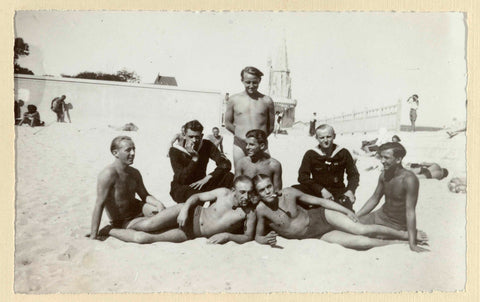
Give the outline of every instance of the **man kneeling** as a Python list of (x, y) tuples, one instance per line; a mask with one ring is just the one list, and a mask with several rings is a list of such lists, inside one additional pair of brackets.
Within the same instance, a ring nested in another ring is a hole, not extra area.
[[(350, 210), (330, 200), (308, 195), (294, 188), (285, 188), (280, 192), (274, 193), (272, 182), (268, 176), (260, 174), (253, 179), (254, 186), (262, 202), (256, 207), (257, 221), (255, 240), (262, 244), (275, 245), (277, 233), (284, 238), (297, 239), (317, 238), (332, 243), (336, 243), (348, 248), (359, 250), (365, 250), (375, 247), (398, 243), (406, 243), (409, 234), (405, 231), (400, 231), (378, 225), (364, 225), (358, 222), (357, 216)], [(418, 232), (417, 239), (419, 243), (426, 243), (428, 237), (422, 232)], [(306, 210), (298, 204), (300, 202), (315, 205), (319, 207)], [(268, 229), (273, 230), (266, 235)], [(380, 236), (386, 240), (378, 239)]]
[[(256, 221), (256, 215), (249, 198), (253, 190), (252, 180), (246, 176), (239, 176), (234, 181), (233, 189), (219, 188), (214, 190), (193, 195), (183, 204), (178, 204), (168, 208), (151, 217), (139, 220), (131, 224), (125, 229), (111, 228), (106, 231), (111, 236), (127, 242), (144, 243), (150, 243), (162, 241), (173, 242), (182, 242), (190, 239), (202, 237), (209, 237), (208, 243), (214, 243), (221, 244), (229, 241), (233, 241), (240, 244), (253, 240)], [(203, 209), (202, 204), (208, 201), (213, 202), (211, 206)], [(243, 228), (243, 234), (233, 233)]]

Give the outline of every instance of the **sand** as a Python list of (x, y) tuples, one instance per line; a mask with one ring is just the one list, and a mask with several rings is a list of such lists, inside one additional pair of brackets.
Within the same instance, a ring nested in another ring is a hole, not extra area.
[[(406, 244), (388, 246), (361, 252), (350, 250), (318, 240), (290, 240), (279, 238), (278, 243), (284, 249), (275, 249), (252, 242), (241, 245), (230, 243), (223, 245), (210, 245), (202, 238), (179, 244), (159, 243), (144, 245), (125, 243), (113, 238), (102, 241), (92, 241), (84, 236), (89, 233), (92, 212), (96, 195), (96, 178), (100, 170), (114, 160), (108, 149), (112, 138), (121, 134), (131, 135), (136, 144), (137, 152), (134, 166), (141, 171), (148, 191), (169, 206), (174, 204), (168, 193), (172, 172), (167, 155), (167, 143), (174, 133), (163, 133), (160, 127), (153, 129), (141, 129), (137, 132), (119, 132), (102, 125), (54, 124), (44, 128), (16, 127), (16, 215), (14, 288), (17, 293), (182, 292), (371, 292), (426, 291), (436, 290), (447, 291), (463, 290), (466, 279), (466, 240), (465, 223), (466, 195), (450, 193), (447, 187), (450, 177), (466, 175), (465, 156), (465, 135), (461, 134), (449, 140), (445, 131), (431, 132), (397, 132), (408, 151), (405, 162), (431, 161), (438, 162), (450, 170), (449, 178), (442, 180), (421, 180), (417, 216), (417, 226), (429, 234), (431, 252), (418, 254), (411, 252)], [(316, 143), (305, 128), (290, 129), (288, 134), (270, 138), (271, 155), (283, 163), (283, 181), (285, 186), (294, 185), (303, 153)], [(375, 188), (380, 170), (361, 171), (360, 186), (357, 191), (357, 210), (364, 204)], [(337, 137), (337, 143), (355, 149), (366, 135), (347, 135)], [(232, 137), (223, 129), (225, 150), (231, 158)], [(372, 159), (360, 157), (358, 166), (367, 165)], [(107, 217), (103, 214), (102, 226), (107, 224)]]

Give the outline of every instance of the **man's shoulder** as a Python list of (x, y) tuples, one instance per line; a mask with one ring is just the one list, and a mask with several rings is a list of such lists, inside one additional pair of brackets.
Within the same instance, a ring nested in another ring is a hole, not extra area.
[(98, 179), (101, 180), (105, 180), (110, 179), (118, 175), (117, 171), (114, 166), (113, 164), (109, 164), (101, 170), (98, 176)]
[(279, 162), (278, 160), (274, 158), (270, 158), (269, 160), (270, 162), (270, 166), (273, 168), (280, 168), (281, 166), (280, 160)]
[(403, 180), (407, 182), (408, 183), (414, 182), (418, 182), (418, 177), (411, 171), (407, 169), (403, 168), (402, 173)]

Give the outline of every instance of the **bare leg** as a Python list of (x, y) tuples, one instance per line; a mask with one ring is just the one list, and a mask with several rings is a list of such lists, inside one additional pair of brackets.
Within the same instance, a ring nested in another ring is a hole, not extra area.
[(178, 229), (172, 229), (162, 233), (158, 234), (150, 234), (145, 232), (128, 229), (112, 229), (109, 231), (109, 235), (123, 241), (144, 244), (156, 242), (183, 242), (188, 240), (187, 236), (182, 230)]
[(357, 250), (367, 250), (376, 247), (384, 246), (394, 244), (406, 244), (406, 241), (394, 240), (386, 240), (371, 238), (359, 235), (355, 235), (336, 230), (324, 234), (321, 238), (321, 240), (331, 243), (338, 244), (346, 248)]
[(150, 217), (144, 217), (133, 220), (126, 228), (139, 231), (150, 232), (157, 231), (163, 229), (175, 227), (177, 226), (177, 217), (180, 211), (184, 204), (178, 204), (171, 207), (166, 208), (155, 215)]
[(351, 220), (345, 215), (339, 212), (334, 211), (326, 209), (325, 211), (325, 215), (327, 222), (337, 230), (345, 232), (356, 235), (361, 235), (369, 237), (378, 238), (378, 237), (396, 239), (408, 240), (408, 233), (405, 231), (400, 231), (387, 227), (380, 225), (365, 225), (358, 222), (356, 223)]

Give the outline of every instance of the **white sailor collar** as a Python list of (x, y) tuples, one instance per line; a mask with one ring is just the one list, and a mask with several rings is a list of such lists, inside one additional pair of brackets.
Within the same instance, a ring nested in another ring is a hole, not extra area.
[[(339, 152), (344, 149), (344, 148), (335, 144), (333, 144), (334, 149), (333, 150), (331, 156), (330, 154), (330, 158), (333, 158)], [(327, 156), (319, 146), (320, 145), (318, 145), (311, 149), (311, 150), (319, 154), (319, 155), (327, 157)]]

